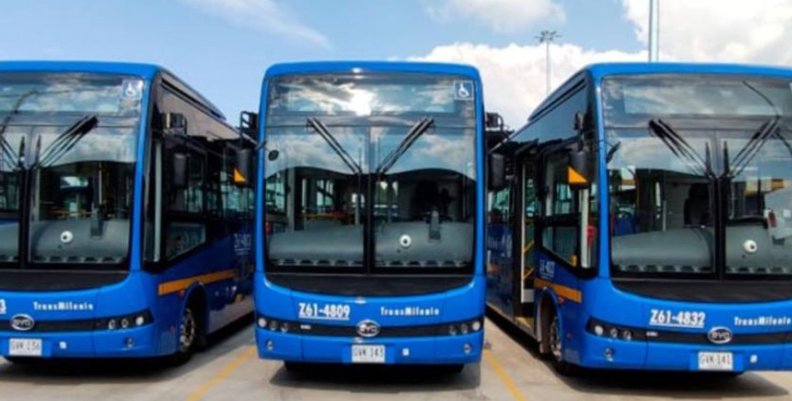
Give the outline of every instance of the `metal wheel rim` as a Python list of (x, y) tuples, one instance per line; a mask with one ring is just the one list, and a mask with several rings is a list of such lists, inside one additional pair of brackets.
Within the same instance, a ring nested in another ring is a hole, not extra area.
[(562, 361), (562, 344), (561, 340), (560, 331), (558, 327), (558, 320), (557, 316), (554, 316), (549, 328), (549, 344), (551, 352), (556, 361)]
[(196, 325), (194, 317), (190, 308), (186, 308), (183, 314), (180, 327), (179, 348), (181, 352), (186, 352), (191, 348), (195, 339)]

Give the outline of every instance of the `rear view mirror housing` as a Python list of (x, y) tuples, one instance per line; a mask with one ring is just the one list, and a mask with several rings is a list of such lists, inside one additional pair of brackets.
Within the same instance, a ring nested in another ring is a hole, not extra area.
[(593, 178), (589, 166), (590, 155), (588, 151), (584, 149), (576, 151), (569, 152), (569, 162), (567, 170), (567, 181), (570, 187), (575, 188), (585, 188), (589, 186)]
[(173, 153), (173, 174), (171, 177), (171, 183), (174, 188), (179, 189), (184, 189), (187, 187), (188, 179), (188, 158), (186, 154), (182, 153)]
[(251, 180), (253, 168), (253, 159), (254, 151), (251, 149), (244, 148), (246, 149), (240, 149), (236, 154), (236, 165), (233, 176), (234, 184), (240, 186), (251, 186), (252, 184)]
[(488, 163), (488, 187), (490, 191), (496, 192), (501, 190), (506, 187), (506, 159), (504, 155), (496, 153), (489, 154)]
[(187, 121), (185, 116), (180, 113), (168, 112), (162, 114), (162, 126), (165, 132), (169, 134), (182, 136), (187, 135)]
[(240, 114), (239, 128), (241, 132), (253, 138), (257, 138), (258, 128), (258, 123), (259, 117), (258, 113), (254, 112), (246, 111), (242, 111)]

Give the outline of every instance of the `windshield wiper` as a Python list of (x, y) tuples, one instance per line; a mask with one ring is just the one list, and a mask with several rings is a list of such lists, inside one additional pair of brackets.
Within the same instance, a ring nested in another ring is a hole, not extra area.
[(434, 120), (431, 118), (425, 117), (412, 126), (398, 147), (395, 149), (385, 157), (375, 171), (377, 175), (385, 174), (409, 149), (416, 140), (422, 135), (434, 124)]
[(750, 139), (746, 145), (742, 147), (732, 161), (730, 161), (731, 167), (726, 169), (726, 176), (732, 178), (740, 175), (742, 172), (758, 153), (771, 136), (775, 136), (780, 137), (784, 143), (786, 138), (781, 137), (779, 131), (779, 117), (774, 117), (764, 123)]
[(31, 96), (40, 94), (37, 89), (33, 89), (26, 92), (19, 96), (11, 111), (10, 111), (5, 115), (1, 124), (0, 125), (0, 164), (8, 164), (11, 168), (11, 170), (16, 170), (17, 167), (13, 161), (15, 157), (13, 148), (6, 138), (5, 136), (5, 132), (13, 115), (17, 114), (25, 100)]
[(307, 119), (307, 125), (309, 126), (321, 136), (342, 160), (350, 169), (354, 173), (361, 176), (363, 172), (361, 167), (346, 151), (338, 142), (323, 123), (319, 119), (311, 117)]
[(40, 147), (40, 136), (39, 143), (34, 161), (30, 168), (33, 169), (40, 167), (47, 167), (52, 165), (71, 150), (82, 138), (97, 126), (98, 122), (98, 118), (94, 115), (90, 115), (82, 118), (76, 122), (66, 130), (59, 134), (55, 140), (44, 150), (43, 154), (39, 155)]
[(701, 174), (706, 176), (711, 179), (716, 179), (717, 176), (712, 169), (709, 147), (706, 148), (706, 158), (704, 158), (680, 135), (667, 123), (660, 119), (654, 119), (649, 121), (649, 128), (672, 152), (676, 157), (688, 162), (688, 165), (692, 167)]

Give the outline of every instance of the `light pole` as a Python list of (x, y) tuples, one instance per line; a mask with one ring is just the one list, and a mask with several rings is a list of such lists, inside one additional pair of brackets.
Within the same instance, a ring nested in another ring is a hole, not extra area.
[(551, 89), (551, 68), (550, 49), (550, 45), (553, 41), (561, 36), (556, 31), (546, 30), (540, 31), (540, 35), (536, 37), (539, 40), (540, 44), (543, 43), (546, 45), (546, 94), (550, 95), (549, 94)]
[(649, 19), (649, 36), (648, 40), (649, 48), (649, 62), (657, 62), (659, 54), (659, 0), (650, 0)]

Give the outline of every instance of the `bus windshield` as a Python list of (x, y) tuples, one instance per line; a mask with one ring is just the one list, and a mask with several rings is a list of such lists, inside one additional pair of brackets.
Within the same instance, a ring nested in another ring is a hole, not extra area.
[[(142, 80), (127, 75), (45, 74), (0, 74), (0, 235), (4, 239), (0, 245), (0, 268), (92, 269), (119, 268), (128, 254), (136, 141), (143, 86)], [(20, 244), (28, 251), (20, 256)]]
[[(693, 278), (792, 277), (792, 149), (789, 125), (792, 109), (792, 80), (737, 76), (662, 75), (606, 78), (603, 83), (603, 107), (608, 146), (607, 166), (609, 182), (613, 272), (618, 276), (668, 276)], [(722, 230), (724, 246), (717, 246), (717, 230)], [(723, 262), (717, 266), (718, 252)]]
[(392, 74), (352, 75), (325, 74), (290, 76), (275, 79), (270, 83), (266, 128), (268, 154), (265, 159), (267, 250), (269, 265), (306, 271), (354, 271), (346, 268), (367, 269), (369, 265), (387, 270), (433, 268), (455, 269), (470, 266), (473, 254), (475, 199), (475, 110), (473, 82), (460, 77), (416, 74)]

